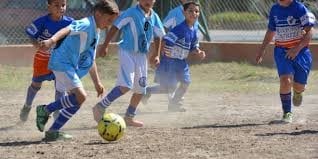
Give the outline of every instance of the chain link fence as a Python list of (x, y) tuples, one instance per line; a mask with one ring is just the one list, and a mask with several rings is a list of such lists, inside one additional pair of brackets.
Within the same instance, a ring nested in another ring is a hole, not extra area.
[[(199, 0), (202, 12), (201, 15), (200, 23), (207, 26), (206, 32), (210, 35), (212, 41), (261, 41), (265, 33), (267, 26), (267, 19), (269, 10), (271, 6), (276, 0)], [(0, 0), (0, 45), (17, 44), (29, 44), (29, 40), (25, 33), (24, 28), (34, 20), (34, 19), (47, 13), (47, 0)], [(68, 6), (66, 15), (71, 16), (77, 19), (90, 15), (91, 10), (93, 3), (97, 0), (68, 0)], [(155, 9), (163, 19), (169, 10), (181, 4), (178, 0), (157, 0)], [(318, 10), (316, 5), (318, 0), (305, 0), (303, 1), (314, 14), (318, 17)], [(116, 0), (121, 9), (125, 9), (131, 5), (136, 3), (136, 0)]]

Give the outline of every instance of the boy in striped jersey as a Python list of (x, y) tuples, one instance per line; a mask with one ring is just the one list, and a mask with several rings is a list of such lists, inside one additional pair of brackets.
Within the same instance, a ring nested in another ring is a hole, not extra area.
[[(282, 121), (286, 123), (291, 123), (292, 119), (291, 100), (294, 106), (301, 106), (303, 94), (306, 85), (310, 70), (311, 70), (312, 60), (311, 53), (308, 46), (313, 34), (312, 28), (315, 23), (315, 18), (313, 14), (307, 10), (307, 8), (301, 3), (296, 0), (277, 0), (277, 3), (273, 5), (270, 11), (268, 29), (266, 33), (262, 44), (259, 51), (256, 56), (256, 62), (261, 63), (264, 55), (266, 46), (270, 43), (275, 35), (275, 41), (274, 56), (280, 81), (280, 97), (282, 105), (283, 113)], [(291, 92), (293, 87), (293, 98)]]

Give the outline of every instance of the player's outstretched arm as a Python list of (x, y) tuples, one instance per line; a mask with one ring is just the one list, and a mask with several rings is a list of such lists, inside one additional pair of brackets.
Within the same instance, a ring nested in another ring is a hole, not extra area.
[(265, 54), (265, 50), (268, 45), (273, 39), (275, 35), (275, 32), (268, 29), (264, 37), (262, 44), (259, 49), (256, 55), (256, 63), (259, 64), (262, 62), (263, 57)]
[(106, 37), (104, 43), (98, 46), (97, 51), (97, 56), (99, 56), (104, 57), (108, 52), (108, 46), (112, 39), (118, 31), (119, 29), (115, 26), (113, 25), (110, 30), (106, 33)]
[(44, 40), (40, 42), (41, 48), (50, 48), (54, 45), (60, 40), (67, 36), (71, 31), (72, 30), (68, 27), (66, 27), (62, 29), (57, 32), (50, 38), (46, 40)]
[(97, 69), (96, 63), (94, 60), (94, 63), (91, 68), (89, 72), (92, 80), (93, 82), (97, 93), (97, 97), (102, 97), (103, 93), (104, 95), (104, 89), (105, 91), (104, 87), (101, 82), (99, 76)]

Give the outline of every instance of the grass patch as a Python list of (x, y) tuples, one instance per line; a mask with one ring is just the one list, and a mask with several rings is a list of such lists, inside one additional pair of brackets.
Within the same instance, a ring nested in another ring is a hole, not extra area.
[[(250, 65), (251, 64), (232, 62), (228, 63), (218, 62), (214, 62), (210, 63), (191, 65), (191, 74), (192, 82), (189, 91), (198, 92), (218, 92), (222, 93), (227, 92), (250, 93), (273, 93), (278, 91), (279, 87), (279, 80), (277, 76), (276, 69)], [(16, 67), (1, 65), (0, 68), (0, 90), (25, 90), (30, 83), (32, 75), (32, 67)], [(115, 85), (118, 66), (118, 61), (117, 56), (110, 56), (106, 58), (98, 58), (97, 61), (98, 69), (103, 83), (107, 90), (111, 89)], [(317, 88), (313, 85), (318, 85), (318, 71), (316, 70), (311, 73), (308, 86), (310, 92), (317, 92)], [(94, 90), (94, 87), (89, 76), (83, 78), (84, 87), (89, 90)], [(149, 78), (148, 82), (151, 86), (153, 80), (154, 70), (150, 69), (149, 72)], [(45, 82), (43, 86), (53, 89), (53, 82)]]

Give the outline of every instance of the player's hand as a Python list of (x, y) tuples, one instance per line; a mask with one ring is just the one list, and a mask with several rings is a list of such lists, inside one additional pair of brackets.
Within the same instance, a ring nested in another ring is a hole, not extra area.
[(55, 46), (55, 42), (50, 38), (50, 39), (40, 41), (39, 43), (40, 47), (39, 49), (42, 50), (49, 50), (54, 44)]
[(163, 54), (168, 57), (171, 58), (172, 54), (171, 56), (171, 49), (167, 49), (165, 46), (163, 49)]
[(265, 49), (260, 49), (256, 56), (256, 63), (258, 64), (262, 63), (263, 57), (263, 56), (265, 53)]
[(286, 50), (286, 55), (285, 56), (287, 59), (294, 60), (300, 51), (297, 47), (296, 47)]
[(98, 45), (97, 50), (97, 54), (96, 52), (97, 56), (102, 57), (106, 56), (108, 53), (108, 49), (107, 45), (103, 44), (102, 45)]
[(99, 82), (95, 85), (95, 88), (97, 93), (97, 97), (102, 97), (105, 92), (105, 89), (103, 85)]
[(205, 51), (199, 50), (198, 52), (198, 56), (200, 59), (201, 60), (205, 59), (206, 56)]

